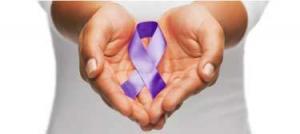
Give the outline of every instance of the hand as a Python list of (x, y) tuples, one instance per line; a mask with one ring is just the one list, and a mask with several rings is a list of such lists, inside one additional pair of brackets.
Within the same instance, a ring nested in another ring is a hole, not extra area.
[[(207, 86), (212, 84), (216, 81), (222, 60), (224, 45), (224, 33), (222, 28), (218, 21), (214, 18), (207, 9), (199, 4), (191, 4), (171, 9), (163, 15), (159, 22), (162, 30), (166, 39), (167, 45), (166, 51), (162, 60), (159, 66), (159, 70), (167, 83), (167, 87), (161, 92), (158, 95), (153, 101), (152, 105), (149, 112), (150, 116), (150, 120), (152, 124), (158, 124), (166, 114), (170, 115), (190, 96), (197, 93), (202, 90)], [(159, 129), (163, 127), (165, 121), (155, 128)]]
[(137, 121), (142, 126), (147, 125), (149, 122), (148, 114), (142, 105), (137, 100), (133, 100), (126, 96), (120, 86), (121, 83), (127, 80), (129, 75), (133, 68), (128, 56), (127, 47), (135, 28), (135, 21), (127, 12), (127, 11), (120, 6), (115, 4), (106, 4), (97, 10), (90, 20), (89, 20), (81, 31), (79, 39), (80, 45), (80, 71), (82, 76), (101, 96), (104, 101), (111, 107), (133, 120)]

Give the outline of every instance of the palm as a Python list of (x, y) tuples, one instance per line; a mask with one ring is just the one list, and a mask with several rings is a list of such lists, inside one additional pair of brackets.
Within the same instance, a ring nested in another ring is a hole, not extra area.
[[(97, 21), (100, 19), (104, 20), (105, 18), (106, 22), (108, 28), (104, 30), (105, 35), (106, 34), (110, 34), (108, 41), (109, 39), (109, 41), (104, 44), (100, 44), (103, 51), (104, 59), (104, 69), (102, 74), (101, 75), (102, 78), (107, 79), (112, 79), (117, 81), (120, 83), (124, 82), (127, 78), (129, 73), (133, 68), (128, 57), (127, 48), (132, 34), (134, 30), (134, 19), (120, 8), (114, 8), (110, 7), (110, 8), (100, 10), (99, 14), (99, 18), (96, 17)], [(115, 15), (110, 15), (113, 13)], [(104, 37), (100, 37), (98, 38), (102, 38)]]
[[(148, 117), (146, 112), (143, 108), (143, 106), (135, 101), (130, 100), (123, 92), (120, 84), (127, 80), (133, 68), (133, 67), (128, 56), (128, 44), (134, 31), (135, 23), (134, 19), (128, 14), (124, 8), (114, 4), (108, 4), (100, 8), (93, 16), (85, 26), (81, 33), (80, 39), (81, 65), (81, 73), (84, 78), (89, 77), (88, 81), (93, 88), (98, 92), (106, 103), (113, 108), (132, 119), (137, 120), (140, 124), (144, 125), (148, 123)], [(96, 67), (92, 73), (87, 73), (89, 68), (87, 60), (95, 59), (97, 63), (93, 63)]]
[(127, 25), (123, 25), (125, 26), (120, 26), (122, 30), (118, 30), (117, 33), (113, 33), (112, 37), (114, 37), (111, 42), (108, 43), (103, 50), (105, 63), (104, 61), (104, 69), (101, 75), (102, 78), (107, 79), (112, 79), (116, 80), (120, 83), (122, 83), (127, 80), (130, 73), (133, 69), (133, 67), (128, 56), (128, 51), (127, 53), (128, 45), (128, 44), (130, 40), (131, 34), (128, 34), (128, 31), (132, 31), (131, 27)]
[[(175, 9), (168, 12), (162, 17), (160, 21), (160, 25), (164, 34), (168, 46), (159, 68), (167, 81), (171, 82), (178, 78), (187, 77), (193, 78), (195, 83), (202, 82), (197, 74), (197, 66), (201, 57), (202, 53), (201, 45), (197, 38), (197, 30), (202, 25), (193, 24), (193, 22), (197, 22), (197, 23), (201, 22), (203, 17), (188, 16), (185, 12), (189, 12), (190, 15), (192, 12), (188, 10), (183, 10), (177, 11)], [(186, 15), (179, 15), (184, 14)]]
[[(96, 46), (94, 46), (94, 49), (101, 48), (101, 53), (97, 52), (91, 48), (87, 53), (95, 53), (95, 55), (103, 57), (103, 59), (98, 61), (103, 65), (101, 75), (98, 76), (99, 82), (91, 83), (96, 91), (101, 91), (101, 87), (97, 87), (100, 81), (112, 81), (116, 83), (121, 83), (125, 81), (128, 77), (128, 75), (133, 68), (128, 57), (127, 48), (132, 34), (134, 30), (135, 22), (133, 18), (126, 12), (123, 11), (125, 10), (114, 5), (110, 5), (106, 7), (103, 7), (95, 13), (93, 17), (88, 22), (83, 30), (81, 39), (83, 43), (82, 44), (83, 47), (87, 45), (83, 42), (96, 42)], [(83, 71), (84, 64), (82, 64), (82, 73)], [(109, 85), (108, 83), (103, 85)]]
[[(191, 4), (171, 9), (166, 12), (159, 21), (160, 26), (164, 34), (167, 43), (167, 47), (163, 58), (159, 66), (159, 70), (167, 83), (167, 87), (156, 97), (151, 108), (150, 114), (152, 122), (156, 122), (159, 117), (160, 119), (165, 112), (174, 112), (181, 104), (186, 99), (191, 95), (200, 91), (206, 87), (209, 82), (213, 82), (217, 77), (219, 66), (222, 60), (223, 42), (224, 37), (222, 32), (223, 32), (218, 22), (210, 15), (206, 9)], [(211, 72), (210, 74), (205, 72), (203, 68), (210, 64)]]

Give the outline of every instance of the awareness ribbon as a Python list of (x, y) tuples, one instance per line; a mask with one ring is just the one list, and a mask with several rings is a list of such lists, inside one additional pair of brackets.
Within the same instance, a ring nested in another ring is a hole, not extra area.
[[(134, 99), (143, 88), (145, 85), (149, 89), (153, 99), (166, 85), (161, 76), (156, 68), (160, 60), (163, 55), (166, 45), (163, 35), (159, 27), (157, 22), (151, 21), (142, 22), (137, 25), (136, 30), (132, 39), (129, 45), (128, 50), (129, 56), (136, 70), (134, 70), (128, 80), (124, 82), (121, 86), (127, 96)], [(145, 48), (141, 40), (143, 38), (151, 38), (151, 39), (147, 48)]]

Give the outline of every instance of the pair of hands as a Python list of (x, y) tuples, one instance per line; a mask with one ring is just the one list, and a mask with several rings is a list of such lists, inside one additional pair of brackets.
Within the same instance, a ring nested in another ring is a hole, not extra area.
[[(166, 121), (165, 116), (169, 116), (180, 107), (183, 102), (190, 96), (197, 93), (206, 87), (212, 84), (216, 81), (223, 55), (225, 39), (223, 30), (221, 26), (205, 7), (195, 3), (170, 9), (160, 18), (158, 22), (167, 42), (167, 47), (165, 52), (158, 67), (159, 71), (167, 85), (157, 96), (156, 98), (152, 99), (150, 92), (145, 88), (141, 91), (136, 100), (131, 99), (125, 95), (120, 85), (127, 80), (134, 68), (128, 55), (128, 45), (135, 30), (136, 20), (120, 5), (108, 3), (97, 10), (81, 31), (79, 39), (80, 47), (80, 71), (83, 79), (85, 79), (110, 107), (118, 111), (122, 114), (137, 122), (143, 130), (161, 129)], [(146, 44), (147, 39), (143, 40)]]

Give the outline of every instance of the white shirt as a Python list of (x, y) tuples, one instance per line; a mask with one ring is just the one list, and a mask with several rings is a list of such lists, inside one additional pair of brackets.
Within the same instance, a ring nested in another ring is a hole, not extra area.
[[(58, 34), (53, 25), (49, 16), (51, 27), (52, 36), (56, 57), (56, 68), (57, 72), (56, 91), (56, 95), (50, 122), (47, 134), (140, 134), (142, 131), (139, 126), (108, 107), (101, 99), (98, 94), (93, 91), (86, 82), (82, 80), (79, 73), (78, 46), (68, 41)], [(244, 95), (243, 68), (243, 61), (245, 37), (236, 47), (226, 50), (224, 54), (224, 59), (221, 68), (220, 75), (217, 82), (214, 86), (207, 88), (197, 95), (190, 98), (184, 103), (184, 105), (169, 118), (164, 128), (158, 133), (167, 134), (201, 134), (250, 134), (247, 116), (247, 112)], [(189, 2), (118, 2), (122, 5), (140, 21), (149, 20), (156, 20), (163, 12), (169, 8), (188, 3)], [(256, 24), (264, 9), (266, 2), (244, 2), (248, 15), (248, 24), (247, 33)], [(50, 15), (50, 2), (41, 2), (41, 4)]]

